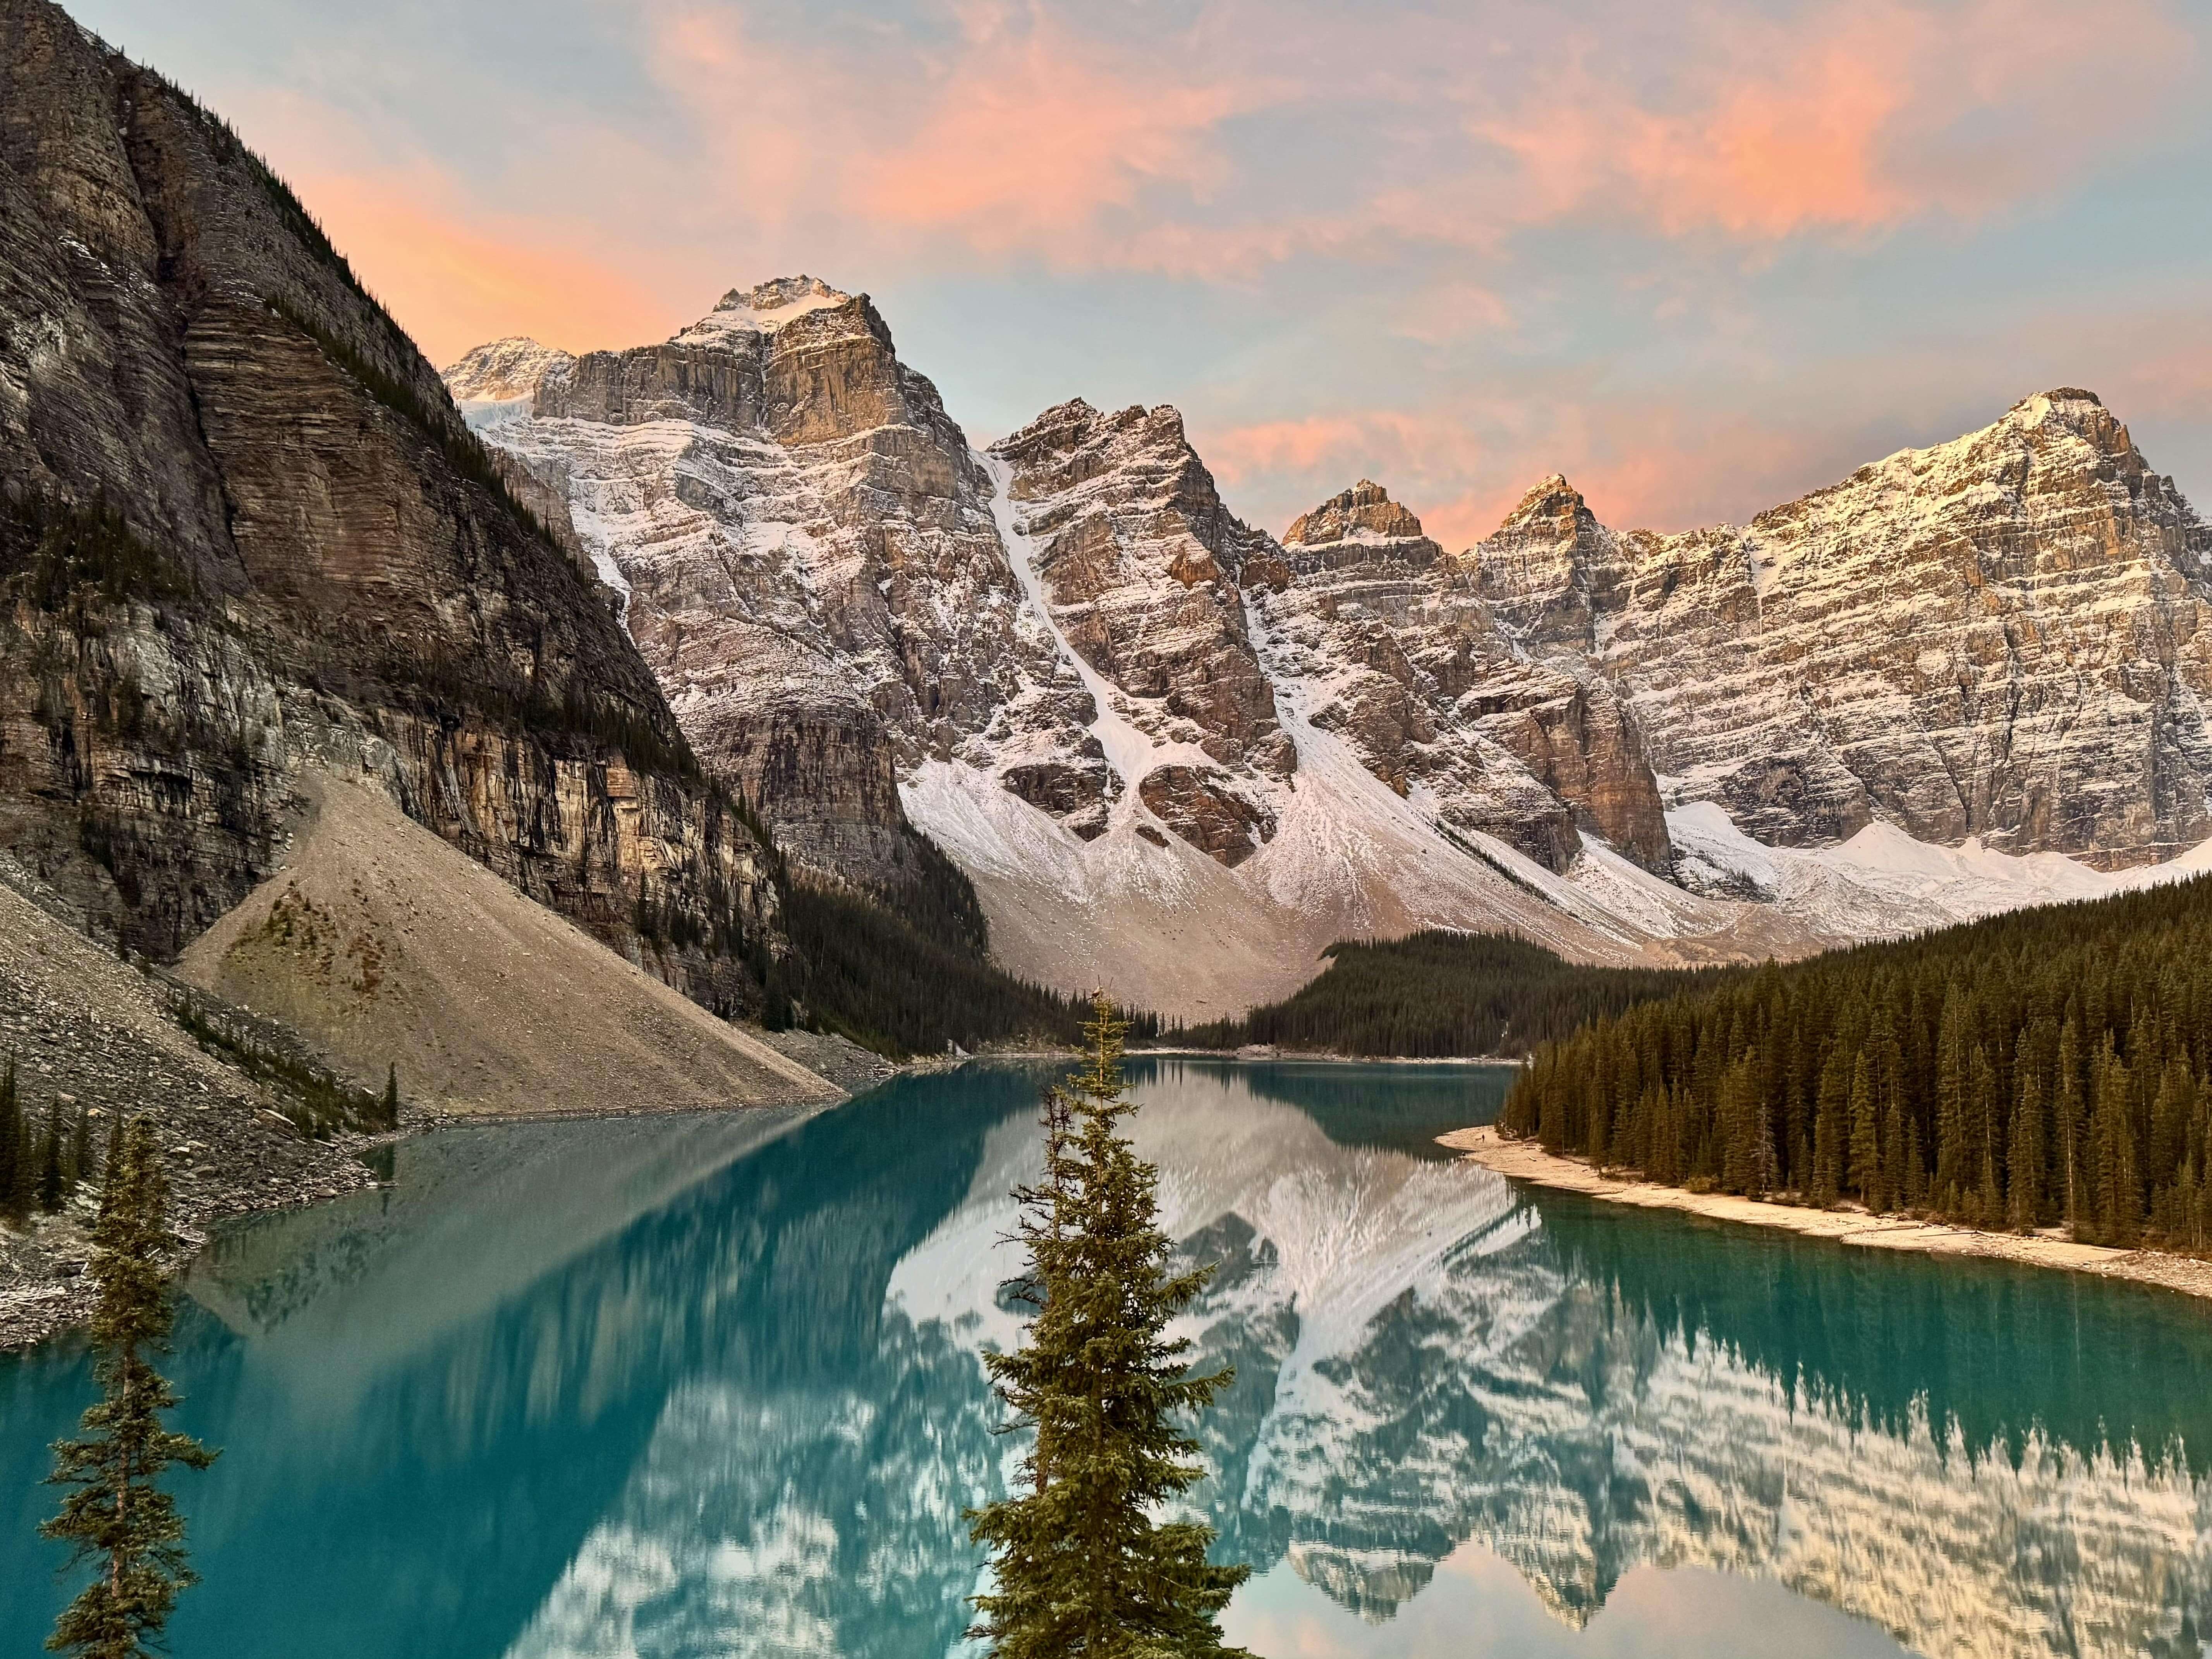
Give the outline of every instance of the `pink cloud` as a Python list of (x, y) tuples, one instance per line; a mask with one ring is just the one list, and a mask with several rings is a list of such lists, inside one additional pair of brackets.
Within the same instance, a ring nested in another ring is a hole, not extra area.
[(649, 330), (662, 310), (645, 287), (628, 275), (580, 258), (551, 226), (507, 223), (461, 206), (447, 180), (418, 168), (384, 173), (318, 173), (293, 180), (364, 282), (434, 362), (442, 366), (488, 339), (520, 333), (573, 350), (631, 343)]
[(1867, 459), (1828, 428), (1780, 425), (1745, 409), (1721, 417), (1687, 404), (1586, 394), (1574, 396), (1536, 394), (1417, 410), (1372, 410), (1198, 430), (1194, 439), (1237, 507), (1239, 496), (1266, 498), (1265, 517), (1273, 527), (1363, 476), (1378, 480), (1420, 518), (1427, 533), (1448, 549), (1460, 550), (1491, 534), (1534, 483), (1554, 472), (1564, 473), (1609, 526), (1679, 529), (1741, 517), (1832, 480)]
[(2091, 9), (2066, 0), (1984, 0), (1942, 9), (1893, 0), (1849, 0), (1788, 23), (1709, 12), (1686, 30), (1692, 49), (1662, 91), (1639, 97), (1632, 84), (1637, 65), (1596, 65), (1587, 45), (1568, 53), (1516, 106), (1474, 117), (1468, 129), (1516, 159), (1524, 217), (1534, 222), (1601, 210), (1636, 216), (1671, 235), (1712, 228), (1752, 242), (1813, 231), (1866, 233), (1933, 211), (1972, 219), (2071, 183), (2121, 136), (2138, 132), (2183, 81), (2194, 58), (2194, 39), (2153, 0), (2113, 0)]
[(877, 249), (933, 240), (975, 253), (1039, 255), (1060, 266), (1125, 264), (1131, 216), (1146, 191), (1164, 188), (1186, 205), (1228, 183), (1231, 173), (1212, 136), (1227, 118), (1280, 95), (1280, 89), (1231, 72), (1204, 74), (1154, 52), (1136, 56), (1074, 33), (1041, 8), (973, 3), (957, 10), (957, 38), (927, 51), (890, 37), (857, 54), (766, 41), (733, 12), (689, 7), (660, 14), (653, 25), (653, 64), (712, 149), (732, 207), (777, 227), (807, 214), (862, 229)]

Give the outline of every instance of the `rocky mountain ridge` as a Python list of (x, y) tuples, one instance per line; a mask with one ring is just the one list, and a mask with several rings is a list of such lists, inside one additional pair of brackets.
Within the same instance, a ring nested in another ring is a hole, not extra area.
[(307, 769), (364, 780), (482, 863), (710, 1006), (740, 1010), (761, 996), (738, 943), (773, 954), (781, 939), (770, 854), (697, 764), (638, 653), (575, 560), (562, 497), (489, 456), (458, 417), (436, 374), (363, 289), (308, 214), (228, 129), (159, 76), (112, 52), (44, 0), (0, 0), (0, 825), (9, 847), (106, 938), (167, 960), (272, 871)]
[(1927, 842), (1954, 845), (1970, 837), (2009, 853), (2060, 852), (2105, 868), (2167, 859), (2212, 836), (2212, 750), (2202, 701), (2212, 684), (2212, 532), (2092, 392), (2066, 387), (2023, 400), (1986, 428), (1929, 449), (1901, 451), (1832, 486), (1734, 526), (1665, 536), (1607, 531), (1563, 477), (1540, 483), (1474, 555), (1492, 612), (1540, 655), (1603, 675), (1629, 701), (1672, 805), (1710, 799), (1761, 842), (1792, 846), (1832, 844), (1879, 820)]
[[(866, 880), (911, 824), (943, 847), (977, 887), (1002, 961), (1051, 983), (1095, 983), (1177, 1013), (1226, 1012), (1300, 981), (1329, 939), (1427, 925), (1513, 929), (1587, 961), (1692, 961), (1804, 950), (1973, 915), (2172, 856), (2212, 834), (2212, 761), (2198, 700), (2212, 682), (2200, 640), (2212, 534), (2087, 393), (2030, 398), (1981, 434), (1888, 459), (1740, 529), (1615, 534), (1562, 477), (1541, 481), (1483, 543), (1452, 554), (1368, 479), (1301, 516), (1279, 541), (1232, 514), (1173, 409), (1061, 404), (985, 450), (973, 450), (867, 300), (798, 277), (740, 291), (665, 344), (576, 359), (514, 340), (478, 348), (447, 372), (455, 398), (485, 439), (563, 496), (599, 567), (628, 592), (632, 631), (700, 750), (742, 781), (789, 848)], [(1948, 866), (1909, 849), (1965, 844)]]

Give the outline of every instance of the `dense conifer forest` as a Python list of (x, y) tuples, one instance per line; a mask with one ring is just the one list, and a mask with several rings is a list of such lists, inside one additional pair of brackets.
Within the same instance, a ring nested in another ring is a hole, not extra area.
[(1748, 973), (1620, 1012), (1539, 1050), (1504, 1109), (1504, 1132), (1662, 1182), (1831, 1206), (1842, 1200), (1992, 1228), (2063, 1227), (2081, 1242), (2203, 1250), (2212, 1229), (2208, 1109), (2212, 1109), (2212, 878), (2136, 894), (2038, 909)]
[[(1012, 977), (991, 962), (974, 934), (910, 899), (903, 914), (895, 914), (883, 903), (796, 880), (786, 889), (784, 916), (793, 950), (787, 962), (761, 966), (767, 993), (763, 1022), (771, 1030), (787, 1028), (799, 1017), (894, 1058), (943, 1051), (948, 1040), (968, 1049), (1023, 1040), (1070, 1046), (1077, 1041), (1090, 1002)], [(1139, 1041), (1157, 1038), (1160, 1022), (1152, 1012), (1127, 1011), (1125, 1016)], [(972, 892), (963, 881), (956, 890), (973, 904)]]
[(1323, 952), (1329, 966), (1288, 1000), (1251, 1010), (1245, 1017), (1170, 1033), (1170, 1039), (1201, 1048), (1232, 1048), (1249, 1043), (1349, 1054), (1436, 1057), (1528, 1054), (1540, 1044), (1563, 1038), (1584, 1024), (1698, 984), (1715, 983), (1737, 971), (1592, 968), (1576, 965), (1537, 945), (1511, 936), (1430, 930), (1387, 942), (1340, 942)]

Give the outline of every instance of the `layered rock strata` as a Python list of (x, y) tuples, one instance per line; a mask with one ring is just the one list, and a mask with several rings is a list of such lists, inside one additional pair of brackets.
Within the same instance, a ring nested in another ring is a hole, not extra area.
[(1627, 702), (1673, 801), (1715, 801), (1753, 837), (1772, 845), (1823, 845), (1881, 820), (1923, 841), (1954, 844), (1972, 836), (2006, 852), (2056, 851), (2107, 868), (2165, 859), (2212, 836), (2212, 744), (2203, 702), (2212, 684), (2212, 532), (2091, 392), (2063, 389), (2026, 399), (1981, 432), (1863, 467), (1839, 483), (1734, 526), (1667, 536), (1608, 532), (1563, 478), (1540, 483), (1474, 556), (1492, 612), (1540, 655), (1611, 681)]
[(162, 957), (173, 955), (268, 873), (306, 764), (368, 777), (428, 827), (611, 942), (641, 951), (640, 916), (692, 942), (641, 953), (702, 1001), (742, 1006), (757, 988), (723, 942), (777, 948), (776, 901), (761, 845), (699, 774), (652, 678), (600, 593), (563, 549), (557, 499), (521, 500), (462, 423), (433, 369), (365, 292), (300, 204), (224, 127), (158, 76), (111, 53), (44, 0), (0, 0), (0, 831), (101, 931)]
[[(951, 754), (1018, 702), (1030, 720), (1064, 726), (1072, 746), (1083, 715), (1080, 689), (1058, 687), (1044, 631), (1019, 617), (1019, 590), (997, 543), (983, 471), (928, 380), (898, 362), (889, 331), (870, 301), (802, 276), (732, 292), (702, 320), (662, 344), (574, 357), (516, 339), (477, 349), (447, 372), (451, 389), (486, 436), (563, 495), (609, 582), (623, 592), (626, 621), (702, 755), (757, 805), (790, 849), (821, 868), (876, 883), (896, 879), (911, 855), (896, 783), (898, 769)], [(1042, 776), (1028, 786), (1042, 796), (1061, 786)]]
[(1584, 828), (1648, 869), (1666, 872), (1672, 862), (1661, 799), (1637, 729), (1613, 689), (1595, 674), (1539, 660), (1490, 615), (1472, 562), (1448, 555), (1423, 532), (1418, 518), (1365, 479), (1294, 522), (1284, 539), (1279, 564), (1255, 562), (1246, 569), (1255, 607), (1267, 622), (1279, 672), (1302, 675), (1316, 685), (1314, 723), (1346, 734), (1374, 773), (1402, 795), (1419, 788), (1447, 828), (1488, 832), (1559, 872), (1572, 866)]
[[(1273, 538), (1234, 517), (1173, 409), (1063, 404), (976, 453), (864, 299), (799, 277), (740, 291), (665, 344), (577, 358), (513, 339), (472, 351), (448, 376), (477, 428), (563, 501), (694, 743), (768, 811), (783, 843), (821, 869), (878, 885), (913, 824), (940, 842), (978, 888), (1001, 956), (1019, 972), (1200, 1013), (1289, 989), (1330, 938), (1435, 925), (1521, 931), (1587, 960), (1701, 961), (1805, 950), (2074, 891), (2096, 872), (2003, 861), (2056, 851), (2106, 868), (2168, 856), (2212, 831), (2212, 755), (2199, 707), (2207, 531), (2094, 398), (2067, 392), (2027, 401), (1983, 434), (1889, 460), (1741, 529), (1615, 535), (1562, 477), (1547, 478), (1476, 548), (1449, 553), (1379, 485), (1363, 479)], [(1956, 869), (1913, 843), (1965, 846)]]

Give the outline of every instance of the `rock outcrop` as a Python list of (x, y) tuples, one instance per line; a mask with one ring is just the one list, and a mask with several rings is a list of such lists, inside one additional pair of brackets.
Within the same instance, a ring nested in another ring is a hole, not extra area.
[(764, 809), (794, 857), (880, 890), (915, 827), (940, 842), (977, 887), (1000, 955), (1019, 973), (1198, 1015), (1287, 991), (1330, 938), (1432, 925), (1518, 931), (1589, 961), (1700, 961), (1801, 951), (2095, 885), (2097, 870), (2006, 865), (2008, 856), (2055, 851), (2106, 870), (2166, 857), (2212, 834), (2212, 743), (2203, 718), (2208, 532), (2087, 393), (2031, 399), (1982, 434), (1887, 461), (1741, 529), (1616, 535), (1562, 477), (1542, 480), (1476, 548), (1448, 551), (1382, 486), (1364, 479), (1298, 518), (1279, 541), (1233, 515), (1172, 407), (1103, 411), (1076, 398), (975, 453), (866, 301), (803, 276), (738, 291), (667, 343), (578, 359), (515, 339), (477, 348), (447, 374), (477, 428), (562, 501), (695, 746)]
[(1475, 552), (1486, 604), (1535, 651), (1605, 678), (1627, 702), (1673, 802), (1715, 801), (1753, 838), (1774, 845), (1823, 845), (1881, 820), (1924, 841), (1954, 845), (1971, 836), (2008, 853), (2056, 851), (2105, 868), (2166, 859), (2212, 835), (2212, 741), (2202, 702), (2212, 687), (2212, 531), (2136, 448), (2124, 427), (2089, 392), (2064, 388), (2025, 400), (1984, 430), (1927, 450), (1902, 452), (1750, 523), (1668, 536), (1607, 532), (1563, 478), (1547, 479)]
[(1580, 828), (1596, 835), (1645, 868), (1665, 872), (1672, 864), (1662, 803), (1637, 730), (1609, 684), (1571, 663), (1543, 661), (1497, 622), (1484, 603), (1472, 564), (1448, 555), (1423, 532), (1418, 518), (1365, 480), (1296, 520), (1284, 539), (1281, 572), (1264, 564), (1249, 569), (1255, 611), (1265, 618), (1278, 669), (1315, 683), (1314, 724), (1346, 735), (1370, 769), (1401, 794), (1421, 789), (1446, 827), (1493, 835), (1557, 872), (1570, 869), (1581, 850)]
[[(459, 417), (434, 370), (365, 292), (297, 201), (225, 127), (159, 77), (109, 52), (45, 0), (0, 0), (0, 833), (100, 932), (167, 958), (267, 875), (303, 765), (366, 777), (445, 838), (711, 1005), (740, 1007), (758, 992), (731, 945), (781, 948), (765, 850), (699, 771), (655, 684), (600, 592), (544, 523), (557, 500), (521, 501)], [(636, 919), (649, 915), (686, 945), (643, 950)]]
[(898, 362), (889, 330), (869, 301), (800, 276), (732, 292), (706, 317), (665, 343), (575, 357), (514, 339), (477, 349), (447, 372), (453, 392), (486, 437), (566, 497), (606, 579), (622, 592), (629, 628), (706, 762), (743, 789), (797, 857), (848, 878), (894, 886), (913, 855), (895, 781), (899, 768), (949, 755), (1018, 701), (1066, 721), (1042, 630), (1018, 625), (1018, 589), (997, 543), (983, 471), (928, 380)]

